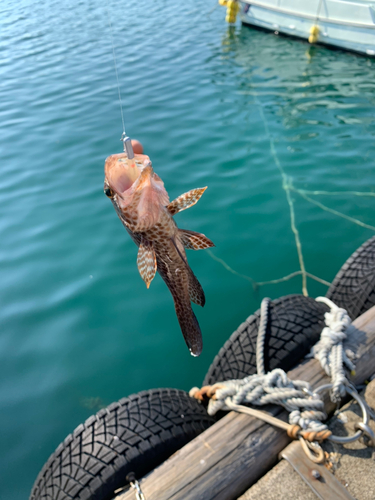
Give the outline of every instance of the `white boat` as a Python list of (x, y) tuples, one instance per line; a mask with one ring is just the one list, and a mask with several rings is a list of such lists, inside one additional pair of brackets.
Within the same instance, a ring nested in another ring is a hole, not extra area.
[(281, 33), (309, 40), (313, 43), (320, 43), (362, 53), (371, 56), (375, 56), (375, 1), (366, 0), (255, 0), (240, 0), (240, 15), (242, 23), (273, 31), (277, 34)]

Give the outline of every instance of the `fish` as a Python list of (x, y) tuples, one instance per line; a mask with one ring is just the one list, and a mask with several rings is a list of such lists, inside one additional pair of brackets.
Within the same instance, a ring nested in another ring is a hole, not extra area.
[(193, 189), (179, 196), (171, 202), (163, 182), (153, 169), (150, 159), (147, 155), (137, 154), (131, 160), (125, 152), (109, 156), (105, 161), (104, 193), (111, 201), (120, 220), (134, 242), (138, 247), (137, 264), (140, 275), (148, 289), (157, 271), (165, 282), (173, 297), (176, 314), (186, 344), (192, 356), (200, 356), (203, 346), (202, 333), (197, 319), (192, 309), (191, 302), (203, 307), (205, 303), (205, 295), (201, 285), (188, 264), (185, 249), (195, 250), (206, 249), (214, 246), (213, 242), (203, 234), (188, 230), (179, 229), (173, 217), (178, 213), (196, 204), (203, 194), (207, 187)]

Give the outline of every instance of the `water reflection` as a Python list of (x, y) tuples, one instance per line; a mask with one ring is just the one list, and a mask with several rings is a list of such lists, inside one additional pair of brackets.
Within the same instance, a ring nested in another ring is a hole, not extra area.
[[(326, 283), (323, 279), (310, 274), (306, 269), (300, 234), (296, 220), (294, 194), (299, 195), (304, 201), (329, 214), (371, 231), (375, 231), (374, 221), (371, 216), (372, 201), (375, 179), (373, 165), (368, 152), (373, 149), (374, 97), (373, 67), (374, 61), (368, 58), (340, 51), (332, 51), (324, 47), (310, 46), (303, 42), (260, 32), (243, 26), (239, 30), (230, 25), (222, 39), (220, 58), (227, 71), (215, 76), (216, 85), (226, 88), (238, 113), (248, 115), (243, 119), (250, 120), (256, 114), (275, 167), (279, 172), (289, 208), (290, 228), (294, 237), (298, 258), (299, 270), (277, 280), (269, 280), (266, 284), (284, 281), (300, 274), (302, 278), (302, 292), (307, 295), (307, 277)], [(346, 211), (341, 211), (337, 196), (345, 198)], [(221, 259), (221, 263), (231, 272), (239, 274), (228, 262)], [(363, 176), (358, 176), (358, 168), (369, 176), (364, 182)], [(332, 197), (328, 203), (319, 201), (320, 196)], [(256, 286), (260, 284), (251, 277), (245, 276)], [(360, 211), (359, 217), (350, 214)], [(358, 198), (362, 200), (358, 211)], [(319, 236), (313, 233), (309, 237)]]

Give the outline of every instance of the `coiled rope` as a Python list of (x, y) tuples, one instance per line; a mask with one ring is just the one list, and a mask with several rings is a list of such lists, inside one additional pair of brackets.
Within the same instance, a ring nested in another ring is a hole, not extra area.
[[(288, 435), (295, 439), (299, 438), (305, 451), (314, 462), (321, 463), (324, 459), (324, 454), (322, 449), (314, 443), (326, 439), (331, 436), (331, 432), (323, 422), (327, 417), (324, 408), (324, 404), (319, 394), (314, 393), (309, 383), (301, 380), (294, 381), (290, 380), (282, 369), (275, 369), (265, 374), (264, 361), (264, 346), (268, 320), (270, 299), (266, 298), (262, 300), (260, 320), (258, 331), (256, 357), (258, 373), (241, 379), (221, 382), (200, 388), (191, 388), (190, 395), (199, 400), (208, 402), (207, 410), (210, 415), (214, 415), (220, 410), (234, 410), (249, 414), (287, 431)], [(318, 360), (325, 371), (331, 378), (333, 386), (331, 397), (332, 401), (337, 402), (346, 392), (345, 386), (350, 385), (345, 375), (344, 364), (353, 372), (355, 368), (353, 362), (348, 358), (353, 357), (353, 353), (344, 351), (343, 342), (354, 329), (351, 324), (351, 320), (346, 311), (340, 308), (327, 298), (319, 296), (316, 301), (326, 303), (330, 308), (330, 312), (325, 313), (325, 320), (326, 326), (322, 331), (320, 340), (313, 348), (310, 354)], [(276, 404), (282, 406), (289, 411), (289, 424), (258, 410), (240, 405), (242, 403), (250, 403), (257, 406), (268, 404)]]

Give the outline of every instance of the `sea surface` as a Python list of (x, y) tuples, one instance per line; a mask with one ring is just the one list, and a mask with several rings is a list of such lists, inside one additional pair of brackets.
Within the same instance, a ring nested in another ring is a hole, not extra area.
[[(0, 498), (18, 500), (27, 498), (37, 473), (60, 442), (91, 414), (124, 396), (153, 387), (174, 387), (186, 390), (200, 384), (216, 352), (244, 319), (258, 309), (263, 296), (275, 298), (292, 293), (303, 293), (301, 269), (321, 280), (307, 277), (307, 293), (314, 297), (323, 293), (349, 255), (375, 232), (375, 170), (375, 60), (257, 31), (238, 24), (231, 28), (224, 22), (225, 12), (214, 0), (158, 1), (1, 0), (0, 7)], [(205, 309), (195, 308), (204, 336), (204, 352), (197, 360), (189, 354), (178, 326), (170, 293), (158, 275), (147, 290), (136, 267), (137, 251), (103, 192), (103, 169), (105, 157), (121, 151), (122, 125), (111, 39), (115, 50), (126, 132), (141, 141), (172, 198), (196, 187), (209, 186), (199, 204), (175, 217), (181, 227), (205, 233), (217, 246), (211, 251), (189, 252), (188, 258), (207, 295)], [(290, 280), (260, 285), (298, 272)]]

